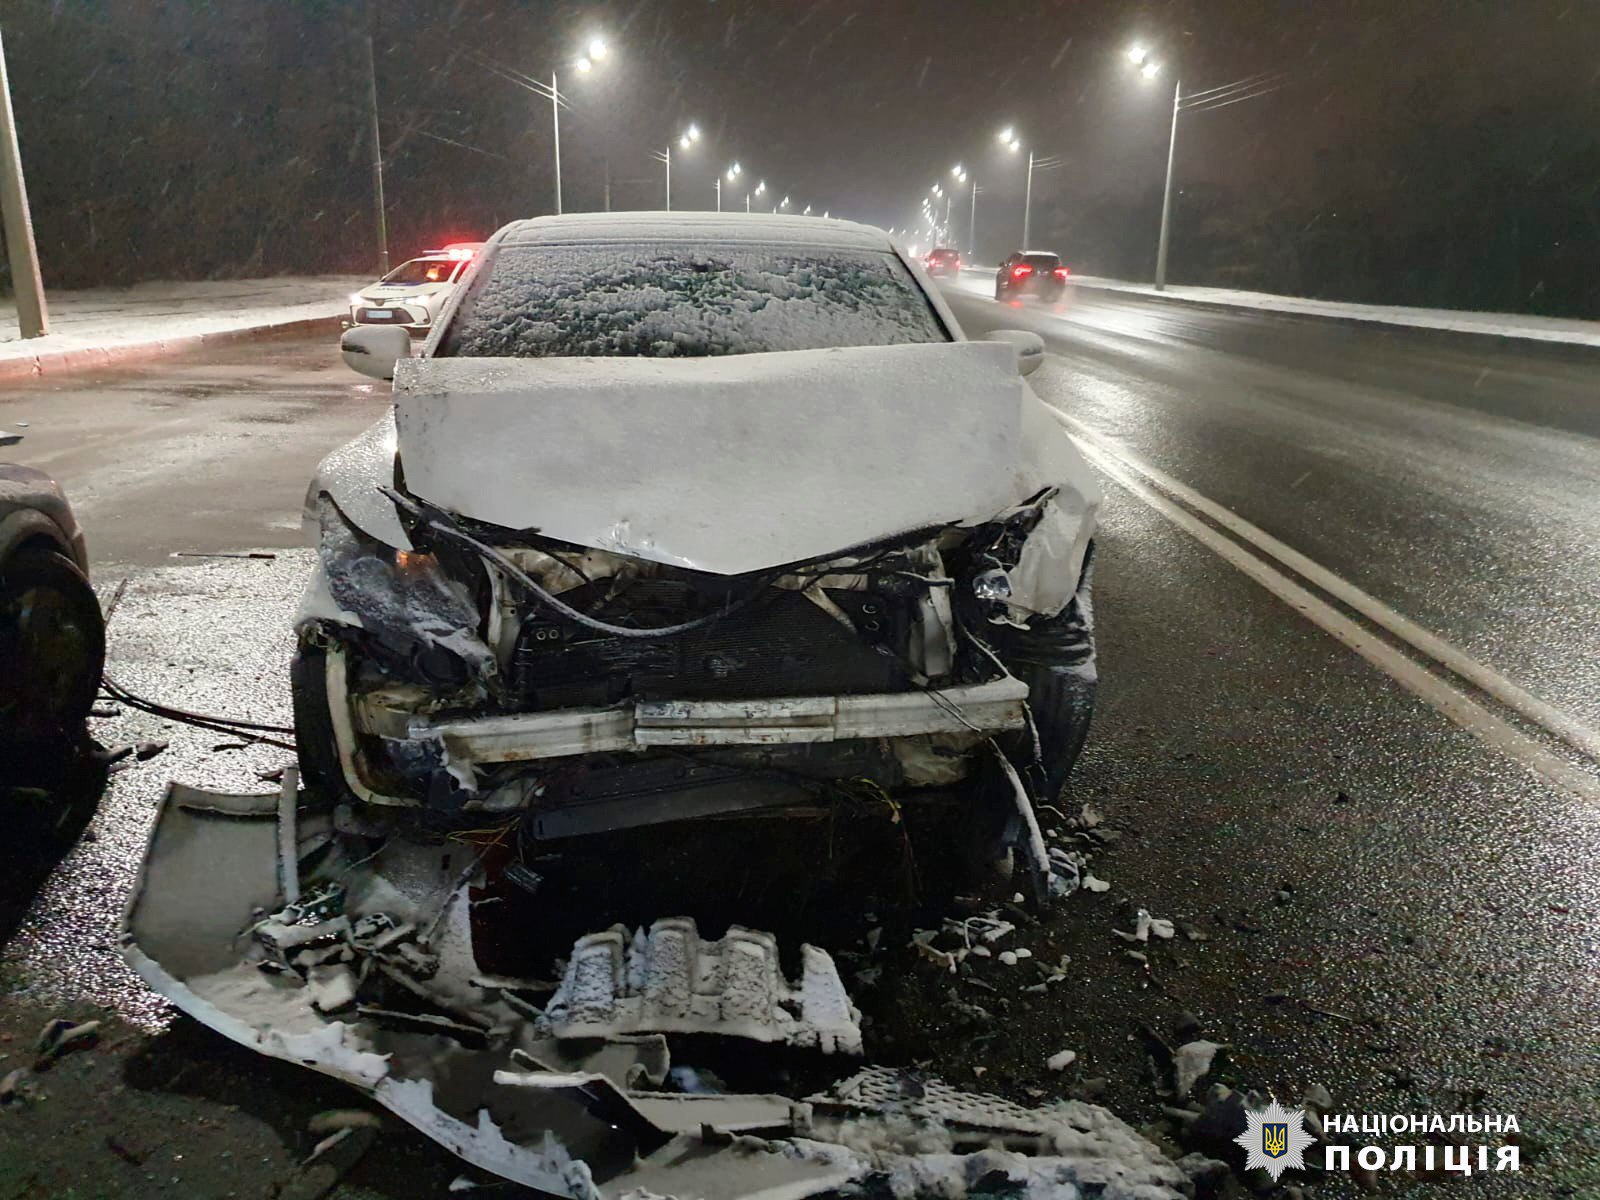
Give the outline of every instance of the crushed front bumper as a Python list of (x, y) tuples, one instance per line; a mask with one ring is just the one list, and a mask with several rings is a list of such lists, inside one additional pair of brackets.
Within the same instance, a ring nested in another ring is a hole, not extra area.
[[(560, 984), (542, 1008), (528, 998), (542, 990), (532, 981), (484, 976), (473, 956), (470, 907), (477, 861), (457, 843), (423, 847), (392, 838), (374, 853), (361, 843), (346, 848), (326, 818), (302, 812), (292, 778), (283, 795), (229, 796), (172, 785), (163, 803), (123, 922), (123, 956), (150, 986), (202, 1023), (269, 1056), (299, 1063), (351, 1084), (470, 1163), (523, 1185), (579, 1200), (646, 1194), (712, 1200), (799, 1198), (845, 1187), (890, 1184), (893, 1194), (957, 1194), (957, 1184), (1005, 1175), (1004, 1191), (1030, 1199), (1092, 1193), (1113, 1200), (1177, 1200), (1191, 1192), (1185, 1171), (1103, 1109), (1071, 1101), (1033, 1110), (847, 1062), (860, 1049), (858, 1020), (826, 952), (806, 946), (802, 980), (785, 984), (771, 937), (733, 927), (720, 942), (703, 942), (689, 921), (665, 921), (630, 938), (621, 930), (580, 939)], [(741, 1037), (752, 1049), (775, 1042), (837, 1052), (845, 1079), (814, 1096), (690, 1094), (657, 1089), (669, 1072), (668, 1032)], [(368, 986), (389, 979), (404, 991), (407, 1011), (372, 1004)]]
[[(485, 764), (525, 761), (573, 755), (638, 751), (659, 747), (695, 747), (786, 744), (1014, 730), (1023, 727), (1027, 685), (1010, 676), (987, 683), (931, 691), (730, 701), (696, 700), (639, 701), (612, 708), (584, 708), (436, 722), (414, 717), (404, 721), (407, 737), (441, 743), (452, 763)], [(393, 723), (367, 706), (362, 716), (373, 731)]]

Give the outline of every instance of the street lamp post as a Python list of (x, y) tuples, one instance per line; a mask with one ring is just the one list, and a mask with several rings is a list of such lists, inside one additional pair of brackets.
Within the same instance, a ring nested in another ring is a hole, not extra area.
[[(665, 211), (672, 211), (671, 196), (672, 145), (670, 141), (663, 151), (653, 152), (653, 157), (665, 165)], [(688, 150), (700, 139), (700, 132), (696, 124), (691, 123), (678, 139), (679, 149)]]
[[(716, 202), (716, 211), (720, 213), (722, 209), (722, 186), (723, 176), (719, 175), (715, 180)], [(729, 182), (735, 181), (742, 172), (740, 164), (736, 161), (727, 169), (726, 178)]]
[(0, 212), (3, 216), (4, 237), (17, 306), (20, 332), (24, 340), (49, 334), (48, 312), (31, 221), (2, 45), (0, 45)]
[[(976, 257), (975, 237), (976, 199), (978, 188), (975, 173), (971, 179), (971, 209), (969, 219), (969, 230), (968, 251), (969, 257)], [(952, 169), (952, 176), (959, 182), (967, 182), (969, 174), (960, 163)]]
[(1157, 291), (1165, 290), (1166, 280), (1176, 137), (1181, 98), (1181, 81), (1175, 80), (1171, 124), (1162, 205), (1154, 286)]
[(380, 280), (389, 274), (389, 260), (384, 196), (382, 155), (373, 39), (370, 28), (365, 37), (365, 51), (367, 71), (369, 123), (373, 158), (372, 165), (377, 242)]
[[(1027, 250), (1034, 234), (1034, 166), (1061, 166), (1060, 158), (1041, 158), (1034, 154), (1034, 146), (1027, 148), (1027, 185), (1022, 192), (1022, 250)], [(1022, 149), (1022, 139), (1016, 136), (1016, 131), (1009, 125), (1000, 130), (1000, 141), (1013, 154)]]
[[(560, 147), (560, 131), (559, 112), (562, 100), (559, 90), (557, 72), (552, 68), (549, 95), (552, 106), (555, 181), (554, 188), (555, 213), (559, 215), (563, 212)], [(579, 58), (574, 62), (574, 70), (581, 74), (588, 74), (596, 63), (606, 57), (609, 49), (603, 39), (593, 38), (588, 45), (586, 55)]]
[[(1171, 216), (1176, 140), (1179, 112), (1186, 108), (1220, 107), (1260, 97), (1281, 87), (1286, 76), (1281, 72), (1247, 76), (1228, 84), (1191, 93), (1186, 97), (1181, 90), (1181, 79), (1174, 82), (1172, 111), (1159, 232), (1154, 286), (1157, 291), (1165, 290)], [(1128, 50), (1127, 57), (1144, 79), (1152, 79), (1161, 73), (1162, 66), (1145, 47), (1135, 45)]]

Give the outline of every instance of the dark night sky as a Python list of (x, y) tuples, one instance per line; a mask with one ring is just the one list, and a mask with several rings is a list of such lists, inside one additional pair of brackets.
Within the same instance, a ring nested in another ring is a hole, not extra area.
[[(660, 207), (662, 167), (650, 157), (693, 119), (707, 138), (674, 166), (676, 207), (712, 206), (711, 178), (734, 160), (800, 205), (892, 227), (910, 223), (927, 188), (960, 160), (980, 181), (979, 250), (997, 254), (1019, 238), (1023, 166), (995, 141), (1004, 124), (1063, 166), (1036, 176), (1036, 230), (1088, 270), (1144, 273), (1165, 158), (1173, 70), (1191, 91), (1278, 71), (1283, 85), (1263, 98), (1182, 116), (1175, 270), (1186, 279), (1387, 301), (1587, 312), (1600, 305), (1600, 274), (1583, 268), (1600, 254), (1600, 0), (598, 0), (414, 0), (374, 5), (389, 222), (397, 256), (549, 209), (552, 195), (549, 103), (499, 76), (484, 60), (536, 76), (567, 66), (592, 34), (606, 35), (615, 53), (591, 76), (564, 73), (563, 170), (568, 209), (600, 208), (604, 163), (609, 160), (615, 208)], [(310, 269), (362, 269), (373, 257), (360, 0), (0, 0), (20, 135), (48, 277), (69, 283)], [(1134, 40), (1149, 45), (1169, 70), (1143, 81), (1124, 56)]]
[[(604, 121), (600, 104), (574, 90), (577, 119), (615, 139), (618, 175), (654, 174), (641, 133), (659, 140), (678, 119), (697, 118), (714, 137), (702, 155), (707, 165), (733, 157), (821, 207), (891, 226), (906, 223), (923, 191), (958, 160), (975, 169), (1002, 213), (1018, 207), (1021, 169), (993, 140), (998, 127), (1012, 122), (1044, 152), (1066, 156), (1065, 172), (1116, 190), (1160, 187), (1172, 76), (1147, 83), (1120, 56), (1132, 40), (1144, 41), (1181, 72), (1187, 89), (1214, 87), (1257, 72), (1287, 71), (1286, 86), (1261, 99), (1184, 117), (1179, 160), (1179, 180), (1225, 180), (1272, 189), (1308, 187), (1314, 154), (1322, 149), (1359, 173), (1369, 145), (1437, 113), (1467, 114), (1498, 105), (1515, 107), (1533, 93), (1566, 95), (1594, 110), (1600, 67), (1600, 3), (1546, 0), (1175, 0), (1135, 3), (1071, 0), (1012, 2), (844, 0), (689, 3), (572, 5), (542, 26), (546, 34), (603, 26), (613, 31), (620, 51), (603, 88), (622, 120)], [(594, 162), (579, 163), (593, 189)], [(1046, 194), (1052, 177), (1040, 174), (1035, 183)]]

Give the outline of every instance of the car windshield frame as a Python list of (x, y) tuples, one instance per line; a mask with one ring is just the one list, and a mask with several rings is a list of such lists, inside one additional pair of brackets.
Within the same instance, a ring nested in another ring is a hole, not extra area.
[[(932, 294), (920, 285), (905, 258), (891, 247), (858, 247), (821, 244), (663, 237), (563, 242), (515, 242), (494, 247), (481, 261), (435, 344), (436, 357), (500, 357), (508, 355), (471, 349), (469, 339), (499, 341), (512, 357), (710, 357), (844, 346), (943, 343), (961, 340)], [(537, 264), (525, 282), (548, 286), (543, 305), (550, 319), (541, 319), (540, 297), (531, 293), (519, 310), (523, 324), (546, 326), (514, 349), (508, 343), (515, 335), (482, 326), (468, 333), (473, 322), (510, 320), (509, 316), (479, 316), (486, 291), (513, 256), (531, 259), (541, 254), (591, 260), (567, 262), (565, 278), (551, 262), (549, 276), (540, 278)], [(870, 305), (859, 305), (887, 336), (897, 324), (914, 336), (873, 338), (841, 336), (850, 316), (849, 305), (833, 301), (856, 296), (841, 277), (825, 279), (806, 295), (797, 293), (813, 286), (813, 274), (831, 263), (848, 271), (859, 259), (858, 271), (882, 270), (883, 279), (867, 281), (901, 291), (907, 297), (903, 311), (884, 310), (874, 319)], [(814, 342), (790, 336), (780, 345), (750, 344), (783, 331), (783, 307), (773, 311), (779, 319), (763, 330), (756, 319), (773, 303), (819, 301), (833, 327)], [(594, 299), (624, 288), (644, 296), (646, 305), (631, 329), (591, 309)], [(672, 256), (693, 271), (682, 276), (666, 276), (674, 283), (695, 281), (694, 287), (662, 288), (660, 278)], [(721, 304), (701, 303), (702, 280), (712, 279), (738, 293), (713, 297)], [(774, 279), (797, 289), (790, 295), (752, 285)], [(553, 318), (589, 317), (593, 326), (586, 332)], [(609, 254), (620, 274), (597, 280)], [(728, 318), (725, 330), (702, 318), (719, 312)], [(674, 317), (695, 316), (687, 328), (670, 324)], [(648, 341), (645, 326), (658, 326), (657, 340)], [(559, 349), (536, 352), (540, 340)], [(727, 260), (720, 270), (698, 264)], [(802, 280), (790, 279), (795, 270), (805, 273)], [(761, 303), (738, 307), (755, 298)]]
[[(399, 286), (420, 287), (453, 282), (458, 275), (463, 264), (460, 260), (438, 257), (420, 256), (404, 262), (378, 281), (378, 286)], [(426, 270), (420, 270), (416, 273), (424, 278), (400, 278), (401, 274), (409, 268), (420, 264), (428, 266), (438, 265), (445, 268), (441, 278), (433, 279), (425, 279)]]

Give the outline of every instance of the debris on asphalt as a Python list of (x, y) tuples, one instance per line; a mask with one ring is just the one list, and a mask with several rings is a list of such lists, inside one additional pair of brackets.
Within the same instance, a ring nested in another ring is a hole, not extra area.
[(148, 761), (165, 751), (168, 747), (168, 743), (164, 741), (144, 741), (137, 744), (134, 749), (134, 756), (139, 761)]
[(1245, 1093), (1214, 1084), (1208, 1091), (1205, 1103), (1193, 1121), (1186, 1123), (1183, 1131), (1185, 1144), (1193, 1150), (1220, 1158), (1233, 1157), (1237, 1152), (1234, 1140), (1248, 1127)]
[(1101, 893), (1108, 891), (1111, 886), (1110, 882), (1097, 878), (1091, 874), (1085, 873), (1082, 879), (1082, 886), (1090, 892)]
[[(388, 838), (374, 851), (363, 834), (312, 841), (317, 815), (278, 794), (227, 796), (171, 785), (124, 923), (124, 954), (140, 975), (191, 1015), (255, 1048), (343, 1080), (476, 1165), (522, 1185), (580, 1200), (632, 1190), (665, 1196), (696, 1189), (684, 1163), (735, 1170), (741, 1190), (836, 1187), (890, 1174), (925, 1192), (1001, 1170), (1019, 1200), (1115, 1178), (1151, 1200), (1177, 1200), (1191, 1191), (1188, 1172), (1105, 1110), (1071, 1099), (1032, 1109), (946, 1087), (918, 1072), (868, 1067), (822, 1091), (799, 1081), (778, 1053), (764, 1066), (759, 1046), (861, 1055), (863, 1022), (826, 951), (802, 945), (788, 973), (773, 935), (734, 926), (710, 940), (686, 917), (579, 936), (568, 955), (547, 965), (561, 977), (556, 987), (484, 971), (474, 956), (471, 909), (481, 902), (485, 869), (457, 843)], [(1052, 976), (1040, 949), (1012, 945), (1018, 925), (1000, 907), (915, 932), (910, 945), (952, 973), (944, 1012), (954, 1026), (986, 1033), (1004, 1019), (1005, 998), (988, 1007), (961, 1000), (956, 989), (995, 988), (975, 975), (985, 950), (1010, 957), (1019, 988)], [(318, 1116), (312, 1128), (326, 1137), (279, 1191), (280, 1200), (326, 1196), (378, 1132), (369, 1119)], [(712, 1076), (698, 1063), (669, 1063), (666, 1037), (683, 1034), (675, 1055), (707, 1039), (744, 1041), (740, 1087), (696, 1089)], [(1075, 1053), (1058, 1050), (1045, 1065), (1063, 1072)], [(964, 1155), (951, 1147), (995, 1144), (998, 1148)]]
[(78, 1022), (59, 1018), (51, 1021), (41, 1031), (36, 1045), (37, 1057), (34, 1070), (44, 1070), (52, 1062), (75, 1049), (91, 1046), (98, 1039), (101, 1022), (97, 1020)]
[(21, 1067), (7, 1073), (0, 1081), (0, 1106), (5, 1106), (27, 1098), (26, 1081), (28, 1072)]
[(1196, 1083), (1210, 1071), (1216, 1054), (1225, 1045), (1201, 1039), (1182, 1044), (1173, 1054), (1174, 1092), (1180, 1097), (1187, 1097)]
[(175, 551), (172, 557), (262, 560), (276, 560), (277, 554), (270, 552), (257, 551), (247, 552), (205, 552)]
[(1122, 939), (1129, 942), (1144, 943), (1153, 935), (1159, 939), (1170, 940), (1175, 936), (1176, 929), (1172, 921), (1153, 917), (1146, 909), (1137, 909), (1135, 931), (1112, 930)]
[(1314, 1109), (1320, 1113), (1326, 1113), (1331, 1112), (1333, 1105), (1333, 1099), (1328, 1089), (1318, 1082), (1307, 1087), (1301, 1101), (1302, 1107)]
[(276, 1193), (277, 1200), (320, 1200), (330, 1194), (368, 1151), (376, 1138), (376, 1130), (369, 1127), (348, 1127), (335, 1132), (318, 1143), (311, 1154), (282, 1185)]
[(377, 1114), (361, 1109), (335, 1109), (320, 1112), (312, 1116), (308, 1122), (307, 1129), (312, 1135), (321, 1138), (344, 1129), (367, 1128), (377, 1130), (382, 1128), (382, 1119)]
[(575, 944), (563, 979), (535, 1026), (539, 1035), (560, 1038), (611, 1038), (647, 1032), (721, 1034), (855, 1055), (863, 1052), (858, 1012), (850, 1002), (831, 957), (815, 946), (801, 946), (801, 978), (791, 986), (782, 979), (777, 942), (771, 935), (734, 926), (718, 941), (702, 940), (692, 919), (673, 917), (632, 933), (621, 927), (583, 937)]

